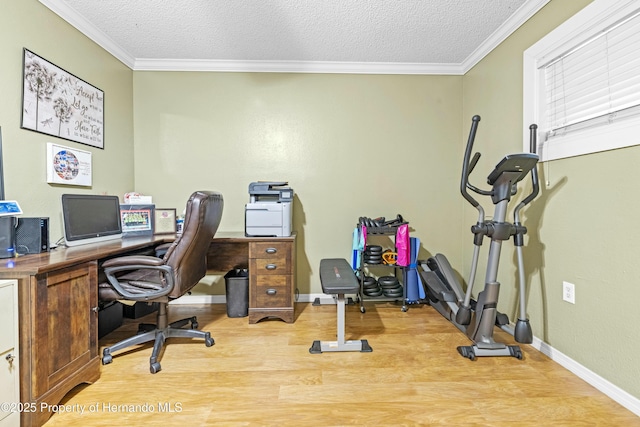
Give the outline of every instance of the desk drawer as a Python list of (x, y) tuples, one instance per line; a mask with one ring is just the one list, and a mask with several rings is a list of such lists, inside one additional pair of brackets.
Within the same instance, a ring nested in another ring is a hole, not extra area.
[(265, 318), (278, 318), (288, 323), (294, 322), (295, 261), (295, 235), (290, 238), (281, 238), (275, 237), (271, 239), (259, 238), (248, 242), (248, 258), (250, 279), (249, 284), (249, 323), (254, 324)]
[(276, 275), (291, 274), (291, 265), (284, 257), (273, 257), (275, 258), (263, 259), (250, 259), (249, 271), (253, 274), (260, 275)]
[(275, 307), (288, 307), (292, 305), (291, 280), (291, 275), (259, 275), (255, 277), (255, 285), (251, 290), (252, 307), (272, 308)]
[(275, 242), (251, 242), (249, 246), (249, 258), (264, 258), (268, 259), (279, 258), (283, 258), (289, 262), (291, 258), (291, 243), (287, 242)]

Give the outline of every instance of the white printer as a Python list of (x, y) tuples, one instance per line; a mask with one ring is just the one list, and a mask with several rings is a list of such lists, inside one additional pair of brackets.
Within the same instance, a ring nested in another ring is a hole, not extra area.
[(291, 188), (287, 187), (288, 182), (274, 182), (260, 181), (250, 183), (249, 187), (250, 203), (246, 204), (245, 209), (245, 235), (252, 237), (265, 236), (286, 237), (291, 236), (292, 226), (292, 209), (294, 192)]

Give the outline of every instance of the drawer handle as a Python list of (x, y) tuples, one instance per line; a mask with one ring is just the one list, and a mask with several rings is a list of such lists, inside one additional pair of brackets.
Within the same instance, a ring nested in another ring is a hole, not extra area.
[(272, 247), (265, 249), (265, 253), (270, 254), (275, 254), (277, 253), (277, 249)]
[(268, 270), (275, 270), (277, 267), (277, 265), (275, 264), (268, 264), (264, 267)]
[(277, 294), (277, 290), (272, 288), (268, 289), (267, 289), (266, 293), (267, 295), (271, 295), (272, 296)]

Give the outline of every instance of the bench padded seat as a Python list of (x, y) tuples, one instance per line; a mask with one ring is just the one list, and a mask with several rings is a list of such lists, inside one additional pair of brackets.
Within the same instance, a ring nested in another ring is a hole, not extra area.
[(344, 259), (322, 259), (320, 263), (320, 277), (322, 288), (324, 293), (333, 295), (342, 294), (356, 294), (359, 290), (359, 282), (350, 264)]

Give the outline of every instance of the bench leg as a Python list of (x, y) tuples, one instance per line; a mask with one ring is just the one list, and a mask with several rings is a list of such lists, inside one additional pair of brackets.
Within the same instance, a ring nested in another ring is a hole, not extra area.
[(332, 351), (335, 352), (349, 351), (372, 352), (372, 348), (368, 344), (367, 340), (345, 340), (345, 294), (338, 294), (336, 303), (337, 311), (337, 341), (314, 341), (309, 351), (310, 353), (315, 354)]
[[(313, 302), (312, 304), (313, 306), (326, 305), (335, 305), (337, 302), (335, 297), (330, 297), (322, 298), (316, 297)], [(349, 297), (345, 299), (345, 304), (347, 305), (351, 305), (355, 304), (355, 301), (350, 297)]]

